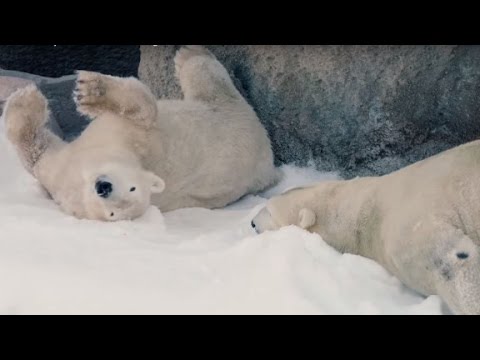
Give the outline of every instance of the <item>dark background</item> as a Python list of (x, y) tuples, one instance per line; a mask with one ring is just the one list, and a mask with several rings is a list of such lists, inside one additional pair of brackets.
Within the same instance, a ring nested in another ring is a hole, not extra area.
[(140, 47), (135, 45), (27, 45), (0, 45), (0, 68), (25, 72), (48, 77), (58, 77), (73, 74), (75, 70), (88, 70), (101, 72), (117, 76), (137, 76), (140, 59)]

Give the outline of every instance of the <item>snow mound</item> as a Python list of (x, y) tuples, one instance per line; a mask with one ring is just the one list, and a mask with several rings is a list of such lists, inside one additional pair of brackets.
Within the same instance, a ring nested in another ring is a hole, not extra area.
[(398, 280), (373, 261), (354, 255), (338, 253), (318, 236), (294, 227), (256, 235), (250, 227), (250, 221), (267, 198), (295, 186), (337, 178), (336, 174), (318, 172), (311, 168), (282, 167), (285, 177), (279, 185), (258, 196), (248, 196), (223, 210), (184, 209), (164, 214), (152, 206), (142, 218), (129, 222), (106, 223), (76, 219), (65, 214), (50, 200), (30, 175), (25, 172), (4, 136), (3, 122), (0, 118), (0, 183), (2, 190), (0, 197), (0, 314), (441, 314), (442, 302), (435, 296), (424, 298), (402, 286)]

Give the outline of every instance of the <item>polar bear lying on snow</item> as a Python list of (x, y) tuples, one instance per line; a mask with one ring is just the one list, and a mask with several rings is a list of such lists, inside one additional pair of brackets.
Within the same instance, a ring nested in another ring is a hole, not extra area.
[(361, 178), (345, 181), (335, 181), (325, 182), (302, 188), (293, 189), (269, 200), (266, 205), (252, 221), (252, 225), (258, 233), (291, 225), (295, 225), (319, 234), (329, 244), (340, 251), (361, 255), (377, 261), (409, 287), (425, 295), (439, 295), (456, 314), (480, 314), (480, 140), (452, 149), (385, 176)]
[(198, 45), (179, 49), (174, 60), (177, 76), (184, 94), (184, 100), (167, 100), (157, 101), (146, 86), (134, 78), (119, 78), (92, 72), (79, 71), (74, 97), (79, 112), (94, 119), (81, 136), (71, 143), (64, 142), (45, 127), (48, 116), (47, 101), (35, 86), (29, 86), (12, 94), (7, 101), (4, 112), (7, 135), (27, 170), (34, 175), (64, 211), (77, 217), (108, 221), (132, 219), (142, 215), (151, 203), (166, 211), (184, 207), (216, 208), (225, 206), (246, 194), (260, 191), (274, 184), (279, 174), (274, 167), (270, 140), (255, 113), (235, 87), (226, 70), (208, 50)]

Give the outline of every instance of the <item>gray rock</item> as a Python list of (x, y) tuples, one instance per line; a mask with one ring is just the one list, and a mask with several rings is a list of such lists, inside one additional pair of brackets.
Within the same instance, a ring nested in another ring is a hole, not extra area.
[(88, 119), (77, 112), (75, 104), (72, 95), (75, 84), (76, 75), (65, 76), (60, 78), (48, 78), (21, 72), (4, 70), (0, 70), (0, 79), (3, 77), (23, 79), (35, 83), (49, 101), (49, 105), (52, 117), (49, 120), (49, 125), (53, 131), (66, 140), (70, 141), (79, 135), (89, 123)]
[(0, 68), (30, 73), (48, 77), (58, 77), (73, 74), (75, 70), (84, 70), (95, 71), (117, 76), (137, 76), (138, 66), (140, 58), (140, 51), (138, 45), (29, 45), (0, 45)]
[[(240, 90), (255, 109), (271, 137), (277, 164), (290, 163), (305, 165), (312, 159), (319, 170), (335, 170), (347, 177), (385, 174), (454, 146), (476, 139), (480, 134), (480, 46), (301, 46), (297, 45), (249, 46), (224, 45), (220, 46), (207, 46), (228, 69)], [(142, 46), (139, 76), (160, 98), (180, 98), (180, 89), (174, 78), (173, 57), (178, 46)]]

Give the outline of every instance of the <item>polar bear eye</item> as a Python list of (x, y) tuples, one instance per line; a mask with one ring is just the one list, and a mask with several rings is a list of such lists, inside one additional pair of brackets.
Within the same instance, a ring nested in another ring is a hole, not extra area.
[(136, 187), (132, 187), (131, 189), (130, 187), (130, 192), (134, 192), (136, 189)]

